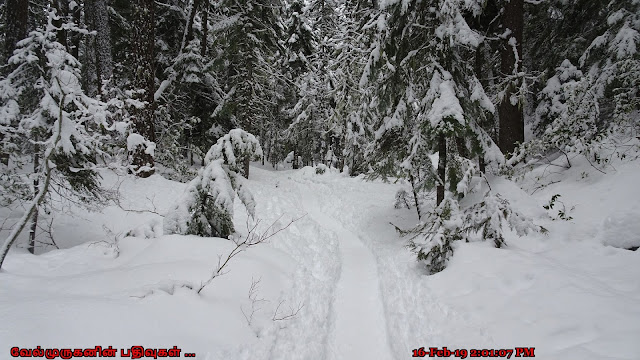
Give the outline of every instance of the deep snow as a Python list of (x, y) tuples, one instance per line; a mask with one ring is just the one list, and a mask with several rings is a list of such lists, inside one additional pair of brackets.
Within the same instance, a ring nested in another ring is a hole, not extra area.
[[(640, 253), (617, 248), (637, 244), (640, 207), (640, 171), (635, 163), (619, 165), (613, 174), (602, 175), (578, 164), (563, 173), (564, 181), (540, 188), (533, 175), (521, 183), (526, 192), (509, 182), (495, 178), (491, 187), (551, 231), (549, 235), (507, 236), (507, 249), (493, 249), (490, 243), (460, 243), (447, 270), (428, 277), (390, 224), (408, 228), (417, 222), (415, 210), (398, 210), (393, 207), (395, 192), (407, 184), (371, 182), (330, 171), (320, 175), (312, 168), (274, 172), (253, 166), (248, 184), (257, 202), (256, 212), (262, 232), (273, 222), (278, 229), (293, 219), (300, 218), (266, 244), (252, 248), (233, 259), (227, 274), (214, 280), (200, 295), (182, 285), (197, 285), (206, 280), (221, 256), (232, 248), (229, 240), (161, 234), (161, 217), (154, 213), (126, 212), (115, 206), (106, 207), (102, 213), (60, 214), (56, 220), (56, 240), (64, 249), (33, 256), (18, 248), (9, 255), (0, 278), (0, 354), (0, 359), (8, 358), (11, 347), (129, 347), (170, 348), (175, 345), (204, 359), (410, 359), (413, 348), (434, 347), (481, 349), (535, 347), (536, 357), (543, 359), (640, 359)], [(111, 173), (104, 173), (106, 185), (120, 184), (124, 208), (165, 213), (186, 187), (156, 175), (148, 179), (117, 178)], [(556, 215), (541, 208), (557, 192), (573, 220), (551, 220)], [(236, 228), (243, 234), (247, 216), (236, 198)], [(256, 284), (254, 301), (249, 298), (252, 282)], [(132, 228), (139, 237), (123, 237)], [(272, 320), (294, 314), (291, 320)]]

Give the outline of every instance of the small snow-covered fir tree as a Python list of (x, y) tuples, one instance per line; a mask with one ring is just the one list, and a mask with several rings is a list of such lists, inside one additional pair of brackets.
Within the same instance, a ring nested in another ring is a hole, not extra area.
[(478, 236), (484, 241), (492, 241), (497, 249), (506, 246), (504, 235), (504, 226), (507, 226), (521, 236), (534, 231), (543, 233), (547, 230), (534, 224), (532, 220), (514, 209), (506, 199), (500, 195), (488, 191), (480, 202), (464, 207), (452, 197), (452, 193), (447, 193), (444, 200), (431, 212), (426, 215), (418, 226), (410, 230), (399, 230), (402, 235), (409, 237), (408, 247), (416, 254), (419, 261), (423, 262), (428, 271), (432, 274), (445, 270), (448, 261), (454, 252), (454, 242), (460, 240), (470, 241)]
[(231, 171), (242, 174), (245, 178), (249, 178), (249, 162), (259, 160), (263, 157), (263, 152), (259, 142), (255, 136), (241, 129), (233, 129), (227, 134), (220, 138), (208, 151), (205, 158), (205, 164), (221, 158)]
[(540, 94), (540, 101), (536, 110), (533, 128), (536, 137), (518, 148), (516, 154), (508, 163), (512, 164), (526, 156), (537, 158), (547, 156), (551, 153), (563, 153), (567, 160), (567, 167), (571, 166), (569, 159), (576, 154), (582, 154), (587, 155), (593, 151), (593, 145), (602, 138), (602, 129), (598, 127), (599, 109), (597, 96), (592, 90), (592, 80), (590, 76), (584, 76), (582, 72), (567, 59), (556, 70), (556, 74), (549, 79), (545, 87)]
[(233, 206), (236, 193), (251, 217), (255, 216), (255, 200), (246, 185), (245, 180), (240, 174), (244, 169), (244, 160), (262, 156), (262, 151), (256, 138), (251, 134), (239, 129), (234, 129), (211, 147), (205, 159), (206, 165), (188, 185), (182, 197), (169, 212), (164, 220), (164, 231), (168, 234), (189, 234), (201, 236), (212, 236), (226, 238), (235, 232), (233, 221)]
[(409, 240), (409, 248), (416, 254), (419, 261), (423, 262), (428, 271), (432, 274), (439, 272), (445, 269), (450, 256), (453, 255), (453, 243), (463, 238), (462, 230), (463, 224), (463, 218), (460, 212), (458, 202), (454, 200), (450, 197), (446, 197), (435, 210), (426, 217), (424, 222), (414, 229), (408, 232), (403, 232), (404, 235), (412, 234)]
[(223, 160), (216, 160), (209, 163), (188, 185), (181, 199), (170, 211), (164, 221), (164, 229), (166, 234), (189, 234), (212, 237), (212, 236), (226, 238), (235, 231), (233, 224), (233, 204), (235, 195), (229, 176), (222, 166)]
[(531, 219), (516, 211), (512, 208), (508, 200), (500, 195), (488, 192), (482, 201), (467, 208), (464, 213), (465, 218), (463, 231), (469, 236), (479, 232), (483, 240), (493, 241), (496, 248), (500, 248), (506, 245), (503, 233), (503, 225), (506, 224), (520, 236), (523, 236), (528, 233), (534, 231), (547, 232), (545, 229), (534, 224)]

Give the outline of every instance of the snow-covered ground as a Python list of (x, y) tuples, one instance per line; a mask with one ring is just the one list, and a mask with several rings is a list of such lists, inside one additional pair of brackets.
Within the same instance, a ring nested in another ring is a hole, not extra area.
[[(551, 232), (547, 235), (508, 236), (506, 249), (496, 249), (484, 242), (459, 244), (447, 270), (427, 277), (392, 225), (409, 228), (417, 222), (415, 211), (393, 209), (395, 191), (407, 185), (365, 181), (331, 171), (317, 175), (314, 169), (275, 171), (252, 167), (249, 185), (256, 198), (260, 232), (270, 226), (283, 227), (292, 219), (300, 218), (265, 244), (250, 248), (232, 260), (225, 275), (217, 278), (199, 294), (189, 288), (206, 281), (219, 259), (233, 249), (229, 240), (161, 234), (160, 217), (180, 195), (185, 185), (154, 176), (148, 179), (120, 178), (105, 172), (105, 185), (118, 184), (123, 198), (121, 207), (109, 206), (100, 213), (76, 212), (76, 216), (60, 215), (56, 220), (56, 240), (62, 248), (33, 257), (22, 248), (10, 252), (0, 278), (0, 359), (10, 359), (10, 348), (90, 348), (97, 346), (125, 349), (138, 344), (147, 348), (170, 348), (176, 346), (203, 359), (410, 359), (413, 349), (446, 346), (450, 349), (509, 349), (534, 346), (537, 359), (640, 359), (640, 252), (621, 249), (640, 243), (640, 171), (636, 163), (618, 165), (615, 174), (603, 175), (579, 165), (563, 173), (564, 181), (538, 189), (535, 172), (521, 184), (527, 192), (507, 181), (495, 179), (491, 187)], [(552, 220), (558, 213), (541, 208), (557, 193), (573, 220)], [(244, 234), (247, 217), (237, 200), (236, 228)], [(137, 237), (123, 236), (134, 227)], [(126, 212), (121, 208), (152, 212)]]

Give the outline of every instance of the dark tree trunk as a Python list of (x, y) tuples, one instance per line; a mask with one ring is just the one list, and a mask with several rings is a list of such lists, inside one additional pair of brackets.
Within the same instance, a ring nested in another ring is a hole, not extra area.
[(244, 161), (244, 168), (243, 173), (244, 177), (248, 179), (249, 177), (250, 161), (249, 157), (246, 157)]
[[(147, 103), (142, 109), (134, 109), (133, 130), (143, 136), (146, 140), (155, 142), (154, 111), (155, 76), (154, 70), (155, 20), (155, 0), (134, 0), (132, 4), (134, 11), (134, 25), (132, 31), (132, 39), (131, 43), (135, 69), (134, 85), (138, 89), (145, 90), (143, 94), (138, 99)], [(132, 159), (133, 171), (139, 176), (144, 178), (153, 174), (154, 159), (152, 155), (145, 152), (145, 147), (140, 145), (132, 151)]]
[(194, 39), (193, 31), (193, 27), (194, 19), (201, 2), (201, 0), (193, 0), (192, 6), (190, 12), (185, 36), (184, 41), (183, 47), (188, 45), (190, 41)]
[(464, 158), (468, 158), (468, 153), (465, 140), (461, 137), (456, 137), (456, 148), (459, 156), (460, 156)]
[(91, 97), (97, 94), (108, 95), (103, 93), (103, 82), (112, 78), (113, 66), (109, 20), (107, 0), (85, 0), (84, 13), (85, 11), (85, 21), (89, 29), (96, 32), (96, 36), (90, 36), (86, 37), (85, 58), (85, 71), (87, 92)]
[(58, 17), (58, 19), (53, 21), (53, 25), (58, 28), (57, 33), (57, 41), (68, 49), (67, 38), (67, 31), (60, 28), (65, 21), (69, 13), (69, 5), (68, 0), (52, 0), (52, 5), (56, 10), (56, 14)]
[[(76, 32), (71, 36), (71, 53), (74, 58), (79, 59), (79, 51), (80, 43), (82, 35)], [(70, 9), (74, 24), (80, 27), (81, 15), (81, 8), (78, 3), (75, 3), (73, 9)]]
[(439, 206), (444, 199), (445, 191), (446, 166), (447, 162), (447, 145), (446, 138), (444, 134), (439, 134), (439, 152), (438, 173), (437, 198), (437, 205)]
[[(83, 69), (84, 74), (85, 86), (87, 94), (91, 97), (95, 97), (99, 92), (100, 88), (100, 76), (98, 68), (96, 50), (96, 36), (86, 36), (85, 39)], [(95, 30), (95, 0), (85, 0), (84, 6), (85, 22), (87, 26), (90, 30)]]
[(416, 188), (416, 182), (414, 177), (411, 173), (409, 176), (413, 194), (414, 200), (414, 204), (416, 208), (418, 218), (420, 221), (422, 216), (421, 212), (419, 200), (418, 192)]
[[(474, 69), (477, 76), (484, 74), (483, 70), (485, 61), (485, 45), (481, 44), (475, 51), (475, 58)], [(481, 146), (479, 157), (478, 156), (479, 164), (479, 168), (480, 172), (485, 173), (486, 165), (484, 159), (484, 151)], [(486, 89), (488, 85), (487, 80), (483, 77), (479, 77), (478, 79), (483, 87)], [(485, 123), (481, 125), (485, 131), (490, 131), (490, 124)]]
[(297, 151), (294, 149), (293, 153), (292, 166), (293, 169), (298, 169), (298, 166)]
[(202, 28), (201, 51), (201, 56), (204, 57), (206, 56), (208, 37), (208, 24), (209, 4), (209, 0), (204, 0), (203, 8), (202, 23)]
[(94, 28), (97, 32), (96, 37), (96, 49), (95, 53), (98, 73), (98, 89), (102, 94), (103, 81), (108, 80), (112, 77), (113, 71), (111, 42), (108, 7), (107, 0), (94, 0), (95, 9)]
[(28, 23), (28, 18), (29, 10), (28, 6), (29, 2), (25, 0), (7, 0), (5, 10), (5, 32), (4, 55), (5, 59), (8, 59), (13, 53), (16, 47), (17, 42), (27, 37)]
[[(504, 5), (503, 22), (504, 31), (509, 29), (511, 33), (504, 40), (501, 52), (501, 69), (503, 76), (511, 76), (522, 71), (522, 60), (523, 20), (523, 8), (524, 0), (511, 0)], [(517, 90), (520, 85), (520, 80), (510, 83), (503, 99), (499, 106), (500, 127), (499, 128), (499, 146), (503, 153), (507, 154), (513, 152), (517, 143), (524, 143), (524, 125), (523, 108), (520, 103), (512, 104), (511, 97)], [(514, 39), (516, 43), (514, 48), (513, 43)]]

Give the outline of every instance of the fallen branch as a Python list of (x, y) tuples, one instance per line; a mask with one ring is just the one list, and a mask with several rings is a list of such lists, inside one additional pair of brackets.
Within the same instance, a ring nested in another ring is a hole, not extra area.
[(218, 257), (218, 263), (208, 280), (201, 284), (197, 291), (198, 294), (216, 278), (224, 274), (224, 270), (232, 258), (251, 247), (261, 244), (265, 242), (282, 231), (287, 229), (289, 226), (303, 217), (303, 216), (292, 220), (285, 226), (277, 230), (273, 230), (275, 225), (280, 218), (276, 219), (265, 231), (259, 234), (256, 234), (256, 230), (261, 221), (259, 220), (249, 229), (247, 235), (243, 238), (233, 239), (235, 246), (223, 261), (222, 255)]
[(273, 321), (284, 321), (293, 319), (305, 305), (301, 301), (296, 308), (289, 306), (289, 310), (287, 313), (278, 315), (279, 311), (279, 310), (282, 305), (285, 301), (283, 299), (278, 305), (276, 309), (272, 318)]

